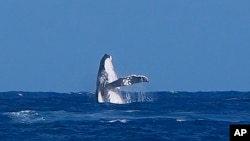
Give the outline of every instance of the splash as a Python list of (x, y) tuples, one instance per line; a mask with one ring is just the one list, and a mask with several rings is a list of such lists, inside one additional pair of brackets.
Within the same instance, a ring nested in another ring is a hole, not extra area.
[(123, 92), (125, 93), (124, 96), (125, 94), (124, 99), (126, 103), (144, 102), (153, 102), (154, 100), (154, 98), (148, 94), (144, 92)]
[(45, 119), (44, 117), (39, 114), (35, 111), (29, 110), (22, 110), (24, 111), (12, 112), (8, 112), (3, 114), (6, 115), (10, 117), (13, 121), (24, 123), (32, 123), (40, 121), (44, 121)]

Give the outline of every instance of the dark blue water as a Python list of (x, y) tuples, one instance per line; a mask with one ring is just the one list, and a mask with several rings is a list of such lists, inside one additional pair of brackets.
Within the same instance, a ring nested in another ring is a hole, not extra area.
[(0, 93), (0, 140), (59, 140), (88, 140), (113, 141), (121, 140), (125, 141), (130, 140), (155, 140), (184, 141), (214, 141), (218, 140), (223, 141), (229, 140), (229, 124), (236, 123), (250, 124), (250, 92), (236, 92), (230, 91), (228, 92), (198, 92), (194, 93), (184, 92), (158, 92), (123, 94), (128, 98), (128, 103), (123, 105), (111, 104), (100, 104), (96, 103), (94, 94), (85, 92), (77, 93), (29, 92), (4, 92)]

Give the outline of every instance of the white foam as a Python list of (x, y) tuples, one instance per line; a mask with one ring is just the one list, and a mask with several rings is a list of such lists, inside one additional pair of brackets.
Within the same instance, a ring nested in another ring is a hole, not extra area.
[(124, 119), (116, 119), (108, 121), (110, 123), (121, 122), (122, 123), (126, 123), (130, 120)]
[(24, 95), (20, 93), (17, 95), (22, 96)]
[(118, 120), (122, 123), (127, 123), (129, 121), (125, 119), (120, 119), (122, 120)]
[(17, 122), (26, 123), (32, 123), (40, 121), (44, 121), (45, 120), (44, 117), (40, 116), (36, 111), (28, 110), (25, 110), (16, 112), (11, 112), (3, 113), (8, 116), (13, 120)]
[(139, 110), (126, 110), (128, 111), (124, 111), (129, 113), (141, 111)]
[(183, 122), (188, 120), (181, 118), (177, 118), (176, 121), (179, 122)]
[(113, 123), (117, 121), (118, 120), (111, 120), (107, 122), (112, 123)]

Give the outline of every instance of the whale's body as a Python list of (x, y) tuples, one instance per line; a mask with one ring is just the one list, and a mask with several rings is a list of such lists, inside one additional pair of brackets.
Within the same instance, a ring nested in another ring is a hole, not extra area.
[(112, 62), (112, 57), (109, 55), (105, 54), (102, 58), (100, 64), (97, 78), (96, 91), (97, 100), (99, 103), (110, 102), (108, 103), (124, 104), (125, 102), (121, 94), (120, 87), (122, 86), (126, 86), (131, 85), (135, 83), (146, 82), (148, 82), (148, 78), (142, 75), (131, 75), (126, 77), (120, 78), (118, 78), (116, 72), (115, 74), (114, 68)]

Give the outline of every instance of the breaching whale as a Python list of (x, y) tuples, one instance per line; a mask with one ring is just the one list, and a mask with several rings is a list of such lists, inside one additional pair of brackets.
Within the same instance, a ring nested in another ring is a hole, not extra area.
[(114, 69), (112, 62), (112, 58), (110, 55), (106, 54), (102, 57), (100, 64), (98, 74), (97, 76), (96, 91), (95, 95), (96, 93), (97, 102), (102, 103), (106, 102), (120, 104), (126, 103), (121, 94), (120, 87), (122, 86), (126, 86), (131, 85), (136, 83), (145, 82), (149, 82), (147, 77), (142, 75), (132, 75), (120, 78), (118, 78)]

